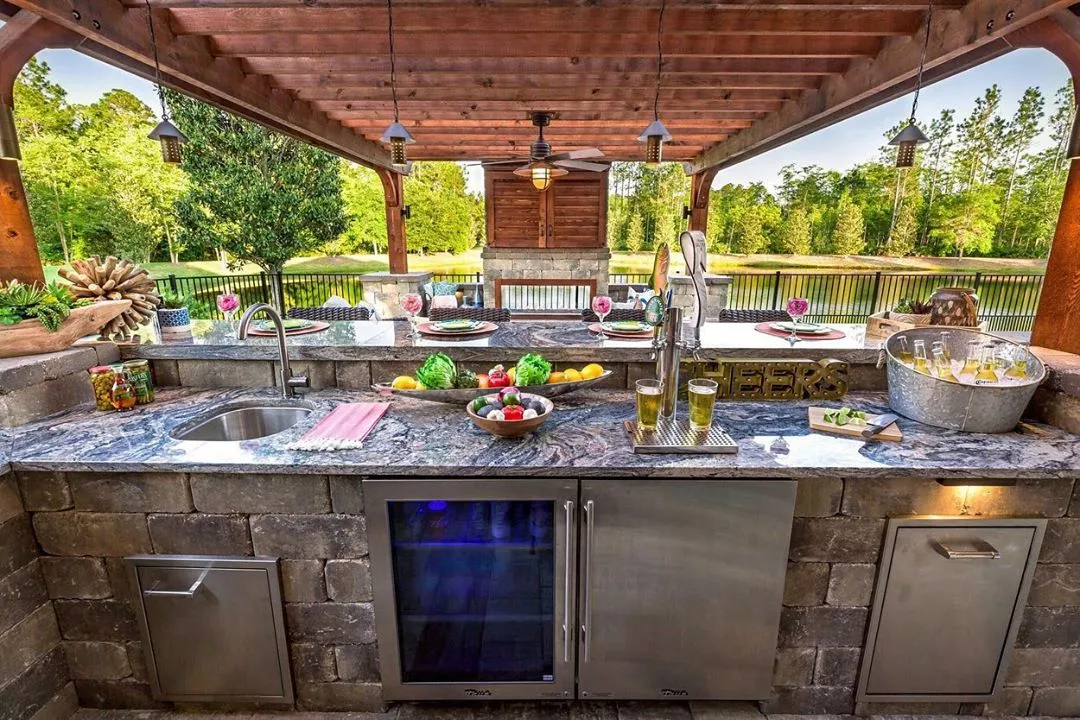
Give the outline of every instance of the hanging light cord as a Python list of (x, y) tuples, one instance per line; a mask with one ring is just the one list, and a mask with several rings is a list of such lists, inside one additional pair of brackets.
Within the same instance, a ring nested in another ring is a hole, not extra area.
[(394, 122), (397, 123), (399, 119), (398, 104), (396, 92), (396, 72), (395, 61), (394, 38), (392, 8), (392, 0), (387, 0), (388, 18), (389, 47), (390, 65), (390, 78), (392, 97)]
[(654, 120), (659, 120), (659, 99), (661, 84), (661, 80), (663, 61), (662, 39), (663, 25), (663, 21), (666, 5), (666, 0), (661, 0), (658, 22), (657, 39), (657, 55), (658, 59), (656, 77), (656, 83), (654, 99)]
[(923, 76), (924, 67), (930, 38), (931, 27), (933, 12), (933, 2), (930, 0), (928, 4), (926, 28), (917, 77), (912, 110), (910, 118), (911, 123), (915, 122), (916, 113)]
[(169, 116), (163, 87), (161, 79), (161, 72), (151, 6), (149, 0), (145, 0), (147, 11), (149, 34), (153, 52), (155, 71), (155, 79), (157, 91), (162, 108), (162, 120), (169, 120)]

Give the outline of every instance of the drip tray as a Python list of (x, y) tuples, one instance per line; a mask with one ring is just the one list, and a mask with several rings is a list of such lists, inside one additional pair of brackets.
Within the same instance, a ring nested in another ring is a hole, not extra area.
[(669, 421), (661, 420), (654, 431), (641, 430), (635, 421), (627, 420), (624, 424), (635, 454), (733, 454), (738, 452), (738, 444), (726, 431), (714, 424), (708, 431), (691, 430), (688, 419), (677, 419)]

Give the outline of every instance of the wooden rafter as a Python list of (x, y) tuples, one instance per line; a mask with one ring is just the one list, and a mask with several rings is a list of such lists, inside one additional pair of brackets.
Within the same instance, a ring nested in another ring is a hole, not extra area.
[[(832, 10), (866, 11), (895, 10), (923, 11), (926, 5), (919, 0), (779, 0), (765, 3), (769, 9), (793, 11), (812, 9), (825, 11)], [(653, 9), (658, 5), (654, 0), (484, 0), (483, 6), (492, 8), (541, 7), (573, 8), (586, 7), (606, 10), (620, 10), (630, 7)], [(220, 4), (219, 0), (149, 0), (153, 6), (173, 8), (192, 8), (215, 7)], [(762, 0), (711, 0), (709, 6), (731, 10), (760, 10), (763, 5)], [(348, 7), (353, 8), (384, 7), (384, 0), (319, 0), (320, 7)], [(293, 0), (231, 0), (230, 5), (251, 8), (272, 8), (295, 7)], [(394, 6), (401, 8), (411, 6), (461, 8), (461, 0), (397, 0)], [(668, 0), (669, 8), (688, 7), (701, 7), (702, 0)], [(942, 0), (937, 4), (942, 7), (961, 7), (964, 0)], [(141, 6), (144, 0), (122, 0), (128, 6)]]
[[(196, 88), (210, 100), (220, 98), (229, 106), (242, 109), (249, 117), (267, 120), (276, 127), (300, 138), (331, 149), (342, 156), (370, 166), (389, 166), (388, 151), (315, 110), (310, 105), (270, 86), (265, 77), (248, 75), (237, 61), (214, 57), (204, 39), (191, 37), (177, 37), (168, 30), (169, 20), (166, 10), (155, 10), (158, 44), (162, 68), (167, 80), (176, 79), (181, 84)], [(148, 36), (145, 10), (126, 8), (117, 0), (15, 0), (15, 4), (91, 40), (112, 51), (146, 65), (153, 65), (153, 55)]]
[[(818, 91), (808, 93), (797, 102), (790, 103), (753, 126), (702, 152), (694, 161), (694, 170), (730, 165), (802, 136), (821, 127), (891, 99), (917, 72), (923, 43), (920, 32), (911, 37), (890, 39), (874, 58), (856, 60), (845, 74), (826, 78)], [(930, 71), (953, 62), (962, 62), (965, 55), (979, 52), (983, 47), (1003, 44), (1003, 36), (1072, 4), (1073, 0), (972, 0), (961, 9), (943, 11), (935, 14), (926, 56), (926, 67)]]

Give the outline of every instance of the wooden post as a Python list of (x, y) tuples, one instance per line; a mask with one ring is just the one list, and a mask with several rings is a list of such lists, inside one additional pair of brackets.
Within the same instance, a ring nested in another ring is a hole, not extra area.
[[(0, 159), (0, 282), (15, 279), (29, 283), (44, 283), (44, 275), (18, 162), (11, 159)], [(77, 39), (74, 34), (24, 10), (20, 10), (0, 30), (0, 103), (13, 106), (13, 88), (15, 79), (26, 62), (42, 49), (54, 47), (72, 47)]]
[(403, 198), (403, 174), (377, 167), (376, 171), (382, 182), (384, 191), (387, 231), (390, 274), (403, 274), (408, 272), (406, 234), (404, 213), (405, 209)]
[(720, 168), (710, 168), (696, 172), (691, 176), (690, 213), (688, 230), (698, 230), (707, 235), (709, 198), (712, 181)]
[[(1080, 161), (1072, 160), (1070, 167), (1054, 237), (1044, 279), (1043, 288), (1033, 327), (1031, 343), (1038, 346), (1080, 355)], [(1073, 77), (1074, 89), (1080, 90), (1080, 21), (1069, 11), (1036, 22), (1005, 38), (1013, 47), (1041, 47), (1056, 55), (1069, 69)]]

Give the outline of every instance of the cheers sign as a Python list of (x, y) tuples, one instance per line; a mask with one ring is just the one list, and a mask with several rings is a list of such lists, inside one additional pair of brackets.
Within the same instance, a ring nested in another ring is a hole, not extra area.
[(847, 394), (849, 363), (835, 359), (811, 360), (791, 360), (727, 359), (701, 362), (688, 360), (683, 363), (686, 378), (702, 377), (714, 380), (718, 383), (718, 398), (734, 400), (838, 400)]

